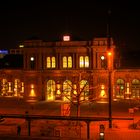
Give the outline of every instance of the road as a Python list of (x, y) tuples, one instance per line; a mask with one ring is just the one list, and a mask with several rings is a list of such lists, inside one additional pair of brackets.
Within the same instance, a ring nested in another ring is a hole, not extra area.
[[(27, 140), (31, 138), (37, 138), (35, 137), (42, 139), (47, 137), (48, 131), (48, 126), (53, 126), (56, 130), (60, 130), (60, 135), (64, 138), (65, 136), (67, 140), (70, 135), (72, 139), (76, 138), (85, 139), (87, 138), (87, 127), (85, 122), (81, 122), (82, 126), (81, 129), (77, 129), (72, 123), (70, 124), (69, 125), (67, 121), (56, 121), (40, 120), (32, 121), (31, 124), (31, 135), (32, 136), (28, 137), (27, 121), (23, 119), (11, 119), (9, 118), (4, 121), (0, 123), (0, 136), (3, 137), (7, 136), (8, 137), (12, 136), (16, 137), (12, 139), (18, 139), (17, 134), (17, 125), (20, 124), (22, 129), (21, 134), (21, 139), (26, 136)], [(134, 121), (120, 120), (113, 120), (113, 128), (111, 129), (108, 128), (108, 123), (107, 121), (95, 122), (90, 123), (90, 138), (93, 139), (98, 139), (99, 137), (99, 127), (102, 123), (105, 127), (105, 139), (110, 140), (114, 140), (119, 138), (119, 140), (132, 139), (132, 138), (136, 140), (140, 139), (140, 132), (139, 128), (134, 130), (134, 129), (127, 128), (140, 120), (140, 112), (139, 110), (135, 110), (134, 114), (130, 114), (128, 110), (140, 104), (138, 103), (125, 101), (125, 102), (118, 101), (120, 102), (113, 102), (112, 105), (112, 113), (113, 117), (134, 117)], [(0, 98), (0, 114), (24, 114), (27, 110), (29, 114), (34, 115), (52, 115), (57, 116), (61, 115), (61, 102), (44, 102), (44, 101), (32, 104), (28, 102), (24, 102), (24, 100), (15, 98), (16, 99), (12, 99), (8, 98), (6, 99)], [(108, 116), (108, 104), (106, 103), (97, 103), (93, 102), (95, 103), (86, 103), (82, 104), (80, 108), (80, 112), (81, 116), (85, 117), (89, 117)], [(76, 112), (76, 108), (75, 106), (71, 106), (71, 116), (75, 116)], [(6, 138), (3, 139), (6, 140)]]

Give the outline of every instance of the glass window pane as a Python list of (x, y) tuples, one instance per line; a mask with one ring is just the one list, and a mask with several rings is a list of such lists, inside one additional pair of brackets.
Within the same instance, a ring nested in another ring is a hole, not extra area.
[(72, 57), (70, 55), (68, 58), (68, 68), (72, 68)]
[(51, 61), (50, 57), (47, 57), (47, 68), (50, 68), (51, 66)]
[(50, 79), (47, 83), (47, 100), (54, 100), (55, 92), (55, 81), (51, 80)]
[(52, 68), (55, 68), (56, 66), (56, 64), (55, 57), (52, 57)]
[(83, 68), (84, 66), (84, 60), (83, 56), (80, 56), (80, 68)]
[(67, 68), (67, 57), (65, 55), (63, 58), (63, 68)]
[(89, 57), (87, 55), (85, 58), (85, 66), (86, 68), (89, 67)]

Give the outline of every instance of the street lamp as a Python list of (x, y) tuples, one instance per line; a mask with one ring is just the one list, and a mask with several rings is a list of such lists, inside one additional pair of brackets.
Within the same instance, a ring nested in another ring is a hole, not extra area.
[(112, 62), (111, 64), (112, 60), (112, 52), (110, 51), (107, 52), (108, 58), (108, 83), (109, 81), (108, 85), (109, 83), (108, 88), (109, 88), (108, 91), (108, 99), (109, 97), (108, 101), (109, 99), (108, 107), (109, 113), (108, 111), (109, 115), (109, 128), (112, 128), (112, 100), (111, 87), (111, 81), (112, 67)]
[(112, 128), (112, 101), (111, 86), (111, 77), (113, 66), (113, 55), (111, 47), (111, 42), (110, 27), (110, 20), (111, 12), (112, 11), (108, 10), (108, 16), (107, 31), (107, 58), (108, 56), (107, 61), (108, 76), (108, 81), (109, 79), (108, 84), (109, 87), (108, 92), (108, 103), (109, 101), (108, 106), (108, 111), (109, 115), (108, 113), (109, 117), (109, 128)]

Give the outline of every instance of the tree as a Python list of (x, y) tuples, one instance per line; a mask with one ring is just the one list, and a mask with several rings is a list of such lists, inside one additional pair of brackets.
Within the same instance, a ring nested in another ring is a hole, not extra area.
[(98, 87), (97, 85), (96, 87), (90, 86), (90, 82), (92, 78), (92, 73), (88, 73), (85, 71), (81, 71), (83, 72), (77, 73), (77, 72), (73, 74), (74, 82), (76, 82), (72, 84), (72, 82), (66, 78), (66, 80), (63, 85), (63, 90), (61, 94), (62, 97), (64, 97), (64, 100), (74, 105), (75, 107), (76, 105), (76, 116), (79, 117), (80, 115), (80, 105), (85, 102), (92, 102), (96, 100), (96, 98), (93, 98), (92, 93), (91, 95), (92, 90), (97, 89)]

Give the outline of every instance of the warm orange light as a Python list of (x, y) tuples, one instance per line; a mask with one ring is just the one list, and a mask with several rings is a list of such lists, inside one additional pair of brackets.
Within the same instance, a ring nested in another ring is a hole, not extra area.
[(36, 96), (34, 86), (34, 84), (31, 84), (30, 87), (30, 89), (31, 87), (29, 96), (31, 97), (35, 97)]
[(20, 44), (22, 45), (19, 45), (20, 48), (24, 48), (24, 45)]
[(108, 56), (111, 56), (113, 54), (110, 52), (108, 52)]
[(106, 96), (105, 85), (101, 85), (101, 89), (100, 96), (101, 98), (105, 98)]
[(32, 83), (31, 85), (31, 89), (34, 89), (34, 85)]

